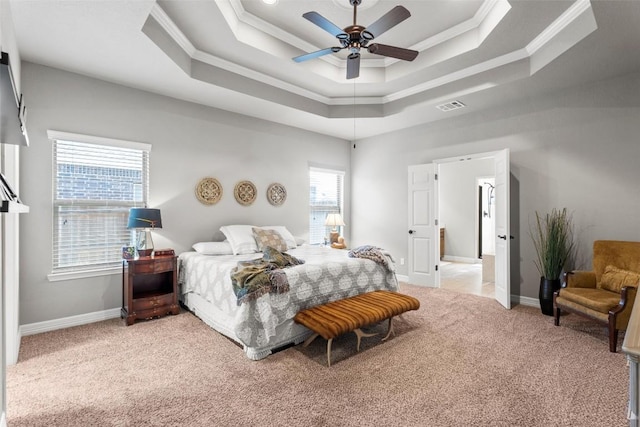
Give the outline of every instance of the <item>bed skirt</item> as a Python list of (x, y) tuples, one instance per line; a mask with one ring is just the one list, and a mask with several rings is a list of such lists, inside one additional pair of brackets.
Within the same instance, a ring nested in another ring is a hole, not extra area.
[(252, 360), (259, 360), (265, 358), (280, 348), (291, 344), (296, 345), (305, 341), (312, 333), (309, 329), (296, 323), (291, 319), (276, 327), (276, 335), (268, 345), (259, 347), (248, 347), (240, 342), (233, 330), (226, 326), (234, 323), (228, 314), (218, 309), (206, 300), (197, 294), (193, 293), (182, 294), (182, 303), (192, 312), (206, 324), (239, 344), (243, 349), (247, 357)]

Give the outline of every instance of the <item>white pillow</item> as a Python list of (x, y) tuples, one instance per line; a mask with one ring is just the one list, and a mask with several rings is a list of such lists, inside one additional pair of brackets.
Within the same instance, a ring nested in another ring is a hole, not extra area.
[(287, 249), (295, 249), (297, 246), (295, 237), (288, 230), (285, 226), (263, 226), (259, 228), (274, 230), (280, 234), (287, 244)]
[(202, 254), (209, 255), (229, 255), (233, 254), (233, 251), (231, 245), (227, 240), (222, 242), (200, 242), (196, 243), (192, 246), (195, 251)]
[(224, 234), (231, 246), (234, 255), (243, 254), (248, 254), (258, 252), (258, 248), (252, 232), (252, 225), (230, 225), (226, 226), (220, 227), (220, 231)]

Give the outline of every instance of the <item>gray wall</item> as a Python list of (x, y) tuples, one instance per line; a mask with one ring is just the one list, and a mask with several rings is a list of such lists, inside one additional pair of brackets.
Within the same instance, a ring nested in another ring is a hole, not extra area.
[[(590, 268), (592, 243), (596, 239), (640, 240), (640, 95), (640, 73), (621, 78), (523, 100), (519, 103), (477, 113), (472, 112), (455, 118), (358, 141), (352, 155), (352, 182), (353, 186), (351, 232), (354, 245), (370, 242), (385, 247), (398, 257), (407, 258), (407, 166), (413, 164), (422, 164), (450, 157), (495, 151), (506, 148), (510, 149), (512, 181), (512, 230), (515, 259), (521, 277), (512, 278), (512, 294), (537, 298), (540, 277), (533, 263), (534, 251), (529, 234), (529, 222), (535, 212), (565, 207), (574, 214), (579, 254), (575, 265)], [(407, 265), (398, 265), (398, 274), (407, 274)]]
[(467, 261), (476, 260), (478, 256), (477, 234), (478, 230), (477, 223), (477, 178), (494, 176), (494, 159), (475, 159), (468, 161), (445, 162), (439, 165), (439, 224), (445, 228), (445, 257), (463, 259)]
[[(53, 130), (151, 143), (150, 206), (162, 209), (163, 229), (153, 233), (156, 247), (172, 247), (178, 252), (187, 251), (194, 242), (224, 238), (218, 230), (224, 224), (286, 225), (294, 235), (305, 237), (308, 229), (308, 163), (346, 170), (345, 197), (346, 222), (350, 224), (350, 148), (346, 141), (243, 116), (172, 99), (39, 65), (23, 62), (23, 89), (29, 102), (29, 131), (31, 145), (21, 158), (21, 198), (32, 210), (21, 222), (21, 274), (20, 324), (27, 324), (121, 307), (121, 274), (57, 282), (48, 282), (52, 261), (52, 149), (46, 131)], [(222, 184), (224, 192), (220, 203), (206, 207), (197, 200), (194, 190), (199, 180), (208, 176), (216, 177)], [(247, 207), (236, 203), (232, 189), (240, 180), (252, 180), (260, 193), (255, 203)], [(268, 185), (277, 181), (288, 189), (285, 205), (274, 207), (268, 203), (265, 193)]]

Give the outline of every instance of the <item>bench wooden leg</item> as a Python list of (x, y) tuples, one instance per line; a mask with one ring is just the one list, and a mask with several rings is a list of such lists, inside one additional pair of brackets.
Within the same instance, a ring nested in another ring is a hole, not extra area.
[(303, 346), (304, 347), (306, 347), (310, 345), (319, 335), (318, 333), (315, 333), (312, 335), (304, 341)]
[(330, 367), (331, 353), (331, 349), (332, 339), (328, 339), (330, 340), (327, 340), (327, 362), (328, 367)]
[(363, 337), (369, 337), (377, 335), (377, 333), (364, 333), (361, 329), (357, 328), (357, 329), (353, 330), (357, 337), (357, 349), (358, 353), (360, 349), (361, 339)]
[(386, 335), (382, 340), (383, 341), (387, 340), (393, 333), (395, 336), (395, 332), (393, 326), (393, 317), (390, 317), (389, 320), (388, 327), (388, 331)]

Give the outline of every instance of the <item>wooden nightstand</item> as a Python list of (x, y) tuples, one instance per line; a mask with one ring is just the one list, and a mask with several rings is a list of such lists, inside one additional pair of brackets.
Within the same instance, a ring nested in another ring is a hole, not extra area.
[(177, 300), (177, 257), (173, 255), (140, 258), (131, 260), (123, 260), (123, 291), (121, 316), (125, 321), (127, 326), (132, 324), (138, 319), (147, 319), (168, 314), (178, 314), (180, 310)]

